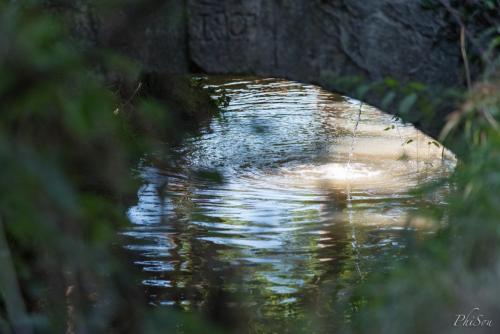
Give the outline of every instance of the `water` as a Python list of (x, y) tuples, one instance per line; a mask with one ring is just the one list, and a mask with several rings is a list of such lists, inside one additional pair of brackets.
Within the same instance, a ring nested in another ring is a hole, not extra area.
[[(140, 164), (139, 174), (144, 183), (138, 194), (138, 203), (128, 211), (133, 226), (123, 233), (125, 247), (142, 275), (142, 284), (152, 304), (205, 312), (215, 319), (222, 317), (226, 323), (252, 320), (265, 326), (303, 318), (312, 313), (319, 317), (329, 317), (329, 300), (340, 300), (369, 273), (375, 270), (386, 270), (405, 257), (404, 250), (409, 241), (422, 239), (434, 230), (433, 224), (413, 215), (418, 208), (430, 203), (442, 203), (446, 186), (424, 200), (408, 193), (419, 185), (439, 179), (451, 171), (455, 162), (451, 153), (436, 146), (431, 139), (415, 129), (368, 105), (312, 86), (283, 80), (247, 78), (211, 78), (208, 87), (215, 90), (215, 95), (226, 94), (231, 102), (199, 135), (188, 138), (176, 149), (177, 159), (170, 158), (171, 166), (161, 168)], [(383, 256), (392, 260), (384, 269), (377, 260)]]

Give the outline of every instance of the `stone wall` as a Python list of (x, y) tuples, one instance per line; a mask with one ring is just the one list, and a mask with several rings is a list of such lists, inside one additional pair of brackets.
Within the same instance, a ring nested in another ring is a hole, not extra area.
[(362, 75), (369, 79), (377, 79), (389, 76), (402, 81), (417, 81), (453, 85), (462, 84), (458, 44), (441, 37), (441, 21), (433, 12), (421, 10), (417, 0), (378, 0), (374, 1), (358, 0), (257, 0), (249, 1), (227, 0), (189, 0), (188, 5), (188, 25), (189, 47), (191, 60), (206, 73), (252, 73), (293, 78), (304, 81), (319, 81), (328, 72), (343, 76)]
[[(146, 19), (134, 22), (110, 37), (106, 27), (121, 17), (133, 16), (139, 11), (131, 10), (127, 13), (113, 12), (100, 18), (101, 26), (98, 39), (104, 44), (112, 44), (140, 61), (146, 69), (169, 73), (186, 73), (197, 71), (213, 74), (253, 74), (287, 78), (300, 81), (316, 83), (349, 95), (351, 93), (326, 78), (333, 75), (346, 77), (361, 76), (370, 81), (391, 77), (401, 82), (419, 81), (423, 83), (444, 86), (462, 86), (464, 82), (458, 41), (450, 40), (444, 36), (443, 20), (437, 12), (421, 9), (419, 0), (159, 0), (143, 0), (161, 4)], [(367, 96), (367, 101), (375, 105), (380, 105), (380, 96)]]

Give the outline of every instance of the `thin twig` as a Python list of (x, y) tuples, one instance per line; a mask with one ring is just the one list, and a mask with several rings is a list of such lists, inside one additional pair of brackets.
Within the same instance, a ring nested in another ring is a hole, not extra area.
[(18, 282), (9, 247), (7, 243), (1, 218), (0, 219), (0, 296), (3, 300), (7, 313), (8, 321), (15, 333), (24, 334), (29, 334), (33, 333), (29, 320)]
[(138, 86), (136, 88), (133, 93), (124, 103), (125, 104), (130, 104), (142, 87), (142, 82), (139, 82)]
[(467, 55), (466, 47), (465, 42), (466, 44), (465, 37), (465, 28), (462, 24), (460, 31), (460, 42), (461, 52), (464, 64), (466, 77), (467, 87), (470, 91), (472, 85), (471, 81), (471, 77), (468, 58)]
[(483, 115), (485, 118), (495, 130), (498, 130), (499, 128), (498, 122), (496, 121), (489, 111), (483, 108), (480, 110)]
[(348, 218), (352, 229), (351, 233), (352, 243), (353, 248), (356, 255), (355, 266), (358, 273), (361, 278), (363, 278), (363, 274), (360, 267), (360, 254), (359, 247), (356, 234), (356, 230), (355, 225), (353, 221), (353, 207), (352, 203), (351, 178), (350, 171), (351, 173), (351, 160), (353, 156), (354, 150), (354, 146), (356, 138), (357, 131), (361, 118), (363, 103), (364, 102), (360, 102), (359, 109), (357, 114), (357, 118), (352, 135), (352, 139), (350, 152), (346, 169), (347, 170), (346, 175), (348, 179), (347, 186), (347, 202)]
[(465, 25), (456, 10), (450, 5), (449, 0), (440, 0), (440, 2), (448, 11), (453, 17), (459, 26), (464, 29), (464, 35), (468, 38), (471, 43), (479, 52), (479, 54), (482, 60), (486, 63), (491, 63), (491, 60), (486, 55), (484, 48), (480, 46), (474, 38), (465, 27)]
[[(131, 104), (131, 103), (135, 97), (142, 87), (142, 82), (139, 82), (138, 86), (136, 88), (130, 97), (125, 101), (121, 104), (121, 106), (122, 108), (127, 105)], [(119, 113), (120, 109), (118, 106), (113, 112), (115, 115)]]

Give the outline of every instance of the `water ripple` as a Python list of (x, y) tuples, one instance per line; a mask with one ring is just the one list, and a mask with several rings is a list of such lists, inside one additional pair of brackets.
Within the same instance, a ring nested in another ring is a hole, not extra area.
[[(169, 170), (140, 165), (139, 172), (144, 184), (138, 192), (138, 204), (130, 208), (128, 214), (133, 226), (122, 234), (126, 249), (130, 252), (134, 264), (144, 272), (143, 283), (155, 305), (200, 306), (208, 304), (213, 291), (246, 296), (241, 305), (262, 305), (266, 312), (277, 312), (292, 305), (299, 310), (304, 301), (321, 292), (321, 285), (331, 281), (344, 286), (356, 284), (360, 275), (370, 271), (374, 257), (389, 253), (399, 259), (409, 233), (419, 238), (422, 231), (432, 231), (432, 227), (425, 220), (412, 218), (411, 214), (426, 201), (441, 203), (446, 186), (436, 192), (432, 198), (421, 199), (407, 192), (421, 184), (437, 180), (450, 172), (456, 162), (452, 154), (435, 145), (433, 140), (415, 129), (368, 105), (363, 105), (355, 142), (351, 138), (360, 102), (325, 91), (315, 86), (274, 79), (236, 78), (212, 78), (209, 86), (230, 98), (230, 104), (201, 134), (186, 139), (178, 150), (181, 158)], [(212, 179), (213, 172), (220, 173), (222, 180)], [(351, 164), (346, 165), (352, 151)]]

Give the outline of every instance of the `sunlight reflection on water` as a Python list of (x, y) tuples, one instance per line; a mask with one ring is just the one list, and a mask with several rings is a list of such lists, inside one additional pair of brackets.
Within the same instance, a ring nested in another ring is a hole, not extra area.
[[(279, 319), (302, 314), (306, 300), (311, 300), (320, 294), (324, 285), (332, 282), (344, 286), (354, 286), (358, 280), (354, 272), (369, 272), (374, 258), (382, 254), (394, 256), (395, 261), (402, 259), (408, 231), (417, 239), (432, 229), (410, 214), (427, 202), (440, 203), (447, 186), (443, 186), (429, 198), (419, 198), (407, 192), (419, 185), (438, 180), (450, 172), (455, 164), (454, 156), (409, 124), (404, 124), (368, 105), (363, 106), (355, 142), (351, 139), (359, 102), (312, 86), (283, 80), (246, 78), (234, 79), (212, 78), (210, 84), (220, 95), (223, 90), (232, 101), (202, 134), (188, 138), (178, 149), (180, 157), (170, 169), (161, 169), (150, 166), (140, 166), (140, 175), (144, 183), (138, 194), (138, 203), (128, 211), (133, 227), (123, 233), (126, 245), (136, 265), (144, 272), (142, 281), (152, 302), (158, 305), (175, 305), (186, 309), (208, 307), (223, 293), (229, 301), (239, 301), (241, 305), (258, 305), (259, 313)], [(216, 171), (222, 175), (223, 183), (199, 176), (199, 170)], [(352, 149), (352, 162), (348, 168), (347, 162)], [(408, 226), (410, 219), (416, 224)]]

